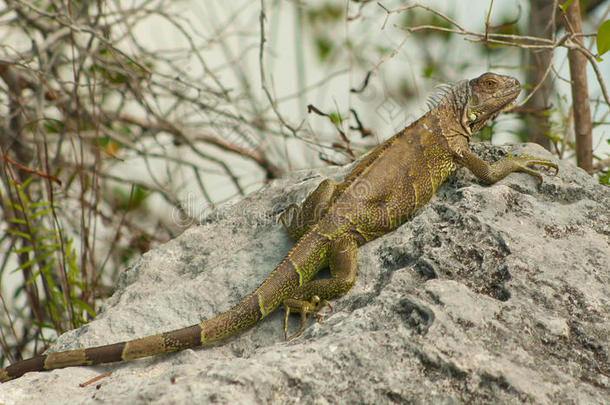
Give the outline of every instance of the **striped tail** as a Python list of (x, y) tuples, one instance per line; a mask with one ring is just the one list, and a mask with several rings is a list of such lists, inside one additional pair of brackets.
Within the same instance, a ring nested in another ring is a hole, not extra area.
[(211, 343), (233, 335), (253, 325), (277, 308), (290, 293), (301, 284), (306, 281), (295, 267), (295, 256), (300, 260), (308, 260), (308, 265), (322, 264), (325, 248), (320, 242), (315, 234), (305, 234), (261, 285), (231, 309), (201, 323), (164, 333), (119, 343), (90, 348), (51, 353), (16, 362), (0, 371), (0, 383), (15, 379), (30, 371), (44, 371), (72, 366), (95, 365), (170, 353)]

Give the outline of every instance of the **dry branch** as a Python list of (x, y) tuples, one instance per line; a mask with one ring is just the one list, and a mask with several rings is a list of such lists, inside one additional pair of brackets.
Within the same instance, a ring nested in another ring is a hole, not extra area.
[[(579, 49), (585, 49), (578, 37), (571, 40), (577, 45), (568, 50), (568, 56), (570, 71), (573, 106), (574, 120), (574, 130), (576, 141), (576, 153), (578, 166), (590, 173), (593, 171), (592, 146), (592, 125), (588, 91), (586, 68), (587, 64), (587, 58)], [(573, 34), (578, 34), (582, 32), (579, 1), (572, 1), (568, 6), (566, 12), (566, 24), (569, 30)]]

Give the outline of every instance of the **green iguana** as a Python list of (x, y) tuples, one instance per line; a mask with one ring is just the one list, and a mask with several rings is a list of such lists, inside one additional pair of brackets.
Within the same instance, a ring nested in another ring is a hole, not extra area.
[[(279, 218), (296, 243), (261, 285), (230, 310), (195, 325), (148, 337), (97, 347), (52, 353), (17, 362), (0, 371), (0, 381), (4, 382), (18, 377), (29, 371), (48, 370), (70, 366), (91, 365), (133, 359), (178, 351), (221, 340), (253, 325), (283, 304), (286, 309), (283, 335), (287, 335), (288, 317), (291, 311), (301, 314), (300, 330), (287, 339), (297, 337), (304, 331), (308, 314), (318, 317), (318, 312), (332, 299), (349, 291), (356, 279), (358, 247), (395, 229), (416, 213), (433, 195), (442, 182), (460, 166), (465, 166), (483, 182), (493, 184), (512, 172), (521, 171), (536, 177), (542, 183), (542, 176), (529, 166), (541, 165), (558, 170), (557, 165), (551, 161), (526, 155), (504, 158), (490, 165), (471, 152), (469, 146), (470, 137), (513, 102), (520, 92), (520, 84), (515, 78), (486, 72), (476, 79), (461, 81), (448, 89), (434, 108), (412, 124), (378, 146), (359, 162), (340, 184), (326, 179), (309, 195), (301, 206), (292, 204)], [(311, 280), (317, 272), (328, 265), (331, 278)]]

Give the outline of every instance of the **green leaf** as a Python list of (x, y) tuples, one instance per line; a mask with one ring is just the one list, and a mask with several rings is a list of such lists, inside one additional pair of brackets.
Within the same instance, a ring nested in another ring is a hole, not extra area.
[(605, 175), (600, 177), (600, 183), (604, 185), (610, 186), (610, 171), (608, 171)]
[(51, 212), (52, 212), (51, 208), (47, 208), (40, 211), (34, 212), (32, 213), (31, 218), (36, 218), (36, 217), (49, 214)]
[(12, 248), (11, 253), (17, 254), (28, 253), (34, 250), (33, 249), (31, 246), (27, 246), (27, 247), (17, 249), (13, 249)]
[[(33, 283), (38, 277), (40, 275), (46, 276), (51, 266), (55, 263), (56, 259), (51, 257), (51, 260), (33, 274), (30, 279), (26, 281), (26, 285)], [(42, 262), (47, 259), (51, 255), (55, 253), (52, 250), (51, 252), (47, 252), (39, 256), (39, 260)], [(37, 260), (35, 257), (22, 265), (17, 269), (15, 271), (23, 267), (23, 268), (28, 267), (33, 264), (33, 262)], [(45, 280), (54, 288), (52, 279), (45, 277)]]
[(599, 27), (596, 38), (596, 43), (598, 56), (600, 56), (607, 52), (610, 48), (610, 20), (605, 20)]
[(334, 4), (330, 2), (323, 5), (312, 8), (308, 7), (307, 14), (307, 18), (311, 24), (321, 24), (327, 26), (333, 22), (339, 22), (343, 15), (344, 6), (340, 4)]
[(82, 311), (86, 311), (90, 316), (95, 317), (95, 313), (93, 309), (85, 302), (77, 298), (72, 299), (72, 303), (76, 308), (81, 310)]
[(48, 250), (52, 250), (54, 251), (59, 249), (60, 248), (60, 244), (58, 243), (53, 243), (49, 244), (43, 244), (38, 246), (38, 250), (41, 251)]
[[(20, 270), (30, 267), (31, 265), (35, 263), (36, 260), (35, 256), (34, 258), (30, 259), (15, 269), (11, 271), (11, 275), (12, 274)], [(27, 284), (30, 282), (28, 281), (26, 284)]]
[(433, 64), (429, 64), (425, 66), (423, 72), (424, 77), (429, 78), (435, 73), (436, 69), (436, 68)]
[(47, 133), (56, 134), (57, 134), (64, 130), (64, 126), (63, 122), (56, 120), (51, 119), (47, 119), (47, 121), (43, 122), (43, 127), (46, 131)]
[(334, 47), (334, 45), (331, 39), (325, 36), (321, 35), (315, 38), (315, 45), (318, 56), (321, 61), (326, 61)]
[(23, 239), (30, 240), (31, 238), (31, 236), (29, 234), (19, 231), (12, 229), (6, 229), (6, 233), (12, 234), (13, 235), (22, 237)]
[(57, 238), (57, 236), (54, 232), (53, 234), (47, 235), (37, 236), (34, 240), (35, 243), (37, 244), (42, 242), (46, 240), (56, 240)]
[(42, 202), (38, 202), (30, 204), (30, 208), (33, 209), (40, 207), (50, 207), (50, 202), (44, 201), (40, 201)]
[(53, 229), (49, 229), (45, 227), (33, 227), (31, 233), (35, 234), (40, 233), (44, 233), (48, 235), (55, 235), (55, 231)]
[(144, 200), (148, 197), (150, 193), (147, 188), (136, 184), (133, 194), (130, 208), (132, 209), (141, 206)]
[(132, 195), (120, 187), (116, 187), (113, 189), (114, 193), (114, 201), (116, 208), (128, 211), (136, 209), (141, 208), (145, 200), (150, 194), (147, 188), (139, 185), (135, 185)]
[(14, 203), (9, 202), (8, 205), (12, 208), (20, 212), (24, 212), (23, 208), (19, 205)]
[(337, 125), (341, 123), (342, 119), (340, 115), (336, 113), (332, 112), (329, 115), (329, 117), (334, 124)]
[(17, 187), (22, 190), (23, 190), (28, 187), (28, 186), (31, 182), (33, 178), (33, 177), (29, 176), (20, 186)]
[(565, 13), (567, 8), (571, 4), (573, 0), (568, 0), (562, 4), (559, 5), (560, 9)]

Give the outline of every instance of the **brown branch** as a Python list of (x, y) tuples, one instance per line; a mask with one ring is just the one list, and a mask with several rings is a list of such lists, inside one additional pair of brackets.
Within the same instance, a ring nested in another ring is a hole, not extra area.
[(280, 123), (285, 127), (297, 138), (297, 133), (300, 127), (295, 127), (288, 123), (279, 110), (277, 104), (270, 91), (267, 84), (267, 80), (265, 70), (264, 54), (265, 42), (266, 42), (265, 23), (266, 16), (265, 11), (265, 4), (264, 0), (260, 1), (261, 8), (259, 16), (260, 39), (259, 46), (259, 70), (262, 89), (276, 116)]
[(256, 151), (245, 149), (233, 144), (209, 135), (199, 135), (194, 138), (218, 147), (226, 151), (234, 153), (246, 158), (252, 160), (265, 170), (267, 180), (278, 178), (283, 174), (283, 171), (272, 163), (262, 154)]
[(353, 115), (357, 125), (356, 127), (350, 125), (350, 129), (354, 130), (358, 130), (361, 134), (361, 137), (364, 138), (370, 136), (373, 132), (370, 130), (364, 127), (355, 109), (351, 107), (350, 111), (351, 111)]
[[(213, 136), (204, 134), (194, 135), (189, 135), (190, 139), (202, 141), (220, 148), (228, 152), (234, 153), (257, 163), (260, 167), (264, 169), (268, 180), (278, 178), (283, 174), (283, 171), (268, 160), (266, 156), (257, 151), (246, 149), (234, 144), (217, 138)], [(120, 114), (117, 118), (124, 122), (136, 125), (146, 130), (156, 130), (178, 135), (181, 139), (187, 137), (187, 130), (174, 125), (170, 126), (165, 123), (150, 124), (142, 119), (126, 114)]]
[(90, 379), (85, 382), (79, 384), (80, 387), (85, 387), (106, 377), (110, 376), (113, 372), (111, 371), (99, 375)]
[(332, 146), (337, 149), (344, 150), (349, 156), (352, 160), (356, 157), (350, 145), (350, 141), (343, 130), (339, 127), (331, 115), (320, 110), (312, 104), (308, 104), (307, 109), (308, 113), (314, 112), (316, 114), (328, 118), (338, 132), (344, 144), (343, 146), (333, 142)]
[[(587, 58), (577, 48), (572, 48), (568, 50), (568, 56), (570, 71), (574, 118), (574, 129), (576, 148), (577, 165), (589, 173), (593, 172), (592, 159), (592, 125), (586, 72)], [(566, 24), (569, 30), (575, 34), (582, 32), (579, 1), (572, 1), (566, 10)], [(573, 41), (582, 46), (578, 38), (574, 38)]]
[(58, 184), (58, 185), (62, 185), (62, 182), (55, 176), (46, 173), (39, 170), (27, 167), (16, 161), (6, 154), (2, 154), (0, 157), (19, 169), (26, 172), (30, 173), (35, 174), (43, 178), (45, 178)]
[(603, 77), (596, 60), (594, 55), (586, 48), (581, 44), (577, 43), (574, 49), (584, 54), (584, 55), (588, 60), (596, 75), (600, 88), (602, 95), (607, 105), (610, 106), (610, 97), (607, 90)]

